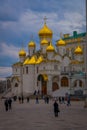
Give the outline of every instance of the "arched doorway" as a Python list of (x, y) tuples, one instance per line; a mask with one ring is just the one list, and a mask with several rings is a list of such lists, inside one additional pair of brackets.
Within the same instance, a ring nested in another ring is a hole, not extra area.
[(74, 83), (74, 87), (83, 87), (83, 83), (82, 80), (75, 80)]
[(18, 83), (15, 83), (15, 87), (18, 87)]
[(69, 81), (67, 77), (62, 77), (61, 80), (61, 87), (69, 87)]
[(52, 90), (53, 92), (59, 89), (59, 87), (57, 83), (55, 82), (53, 82), (52, 85)]
[(46, 95), (47, 93), (47, 84), (48, 76), (45, 74), (41, 74), (39, 75), (37, 80), (41, 82), (41, 94)]

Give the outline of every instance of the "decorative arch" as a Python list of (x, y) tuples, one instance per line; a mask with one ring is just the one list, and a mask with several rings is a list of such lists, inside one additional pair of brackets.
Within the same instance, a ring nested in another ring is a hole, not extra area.
[(40, 74), (38, 77), (38, 81), (47, 81), (48, 80), (48, 76), (45, 74)]
[(59, 80), (59, 76), (57, 75), (53, 77), (52, 80), (54, 82), (58, 82)]
[(18, 83), (15, 83), (15, 87), (18, 87)]
[(77, 81), (79, 86), (79, 87), (83, 87), (83, 81), (82, 80), (78, 80), (78, 79), (74, 81), (74, 87), (77, 87)]
[(47, 86), (48, 76), (45, 74), (40, 74), (39, 76), (38, 74), (37, 81), (40, 81), (41, 83), (41, 93), (44, 95), (48, 94), (47, 93)]
[(19, 82), (20, 81), (18, 76), (15, 76), (11, 78), (11, 82), (13, 82), (13, 80), (17, 80)]
[(61, 78), (61, 87), (69, 87), (69, 82), (68, 78), (64, 76), (64, 77)]
[(59, 89), (59, 87), (57, 83), (55, 82), (53, 82), (52, 85), (52, 90), (53, 92)]

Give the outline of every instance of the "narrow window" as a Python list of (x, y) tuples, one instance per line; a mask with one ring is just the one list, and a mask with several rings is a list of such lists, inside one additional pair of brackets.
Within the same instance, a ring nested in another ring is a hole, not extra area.
[(37, 74), (38, 72), (38, 66), (37, 68)]
[(28, 67), (26, 67), (26, 74), (28, 74)]

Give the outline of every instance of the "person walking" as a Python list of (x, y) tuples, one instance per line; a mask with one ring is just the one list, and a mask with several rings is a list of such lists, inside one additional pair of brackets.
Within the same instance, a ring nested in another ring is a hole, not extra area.
[(8, 111), (8, 99), (6, 98), (4, 102), (4, 104), (6, 112)]
[(27, 96), (27, 103), (28, 103), (30, 99), (29, 100), (29, 96)]
[(39, 104), (39, 100), (37, 95), (36, 98), (36, 104)]
[(58, 117), (58, 112), (60, 112), (58, 103), (57, 102), (56, 100), (53, 105), (54, 107), (54, 113), (55, 117)]
[(12, 99), (10, 97), (8, 100), (8, 107), (10, 111), (12, 108)]
[(68, 95), (67, 100), (67, 106), (71, 106), (71, 102), (69, 101), (71, 101), (70, 96), (71, 95)]

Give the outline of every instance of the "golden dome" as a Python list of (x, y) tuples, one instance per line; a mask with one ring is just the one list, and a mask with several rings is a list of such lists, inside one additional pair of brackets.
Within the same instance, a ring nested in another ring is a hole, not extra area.
[(24, 63), (22, 64), (27, 65), (29, 61), (29, 58), (27, 58), (24, 62)]
[(45, 38), (41, 41), (41, 45), (48, 44), (48, 42)]
[(47, 47), (46, 51), (49, 52), (55, 51), (55, 50), (54, 46), (50, 43), (51, 44)]
[(79, 46), (75, 49), (74, 53), (77, 54), (83, 54), (82, 48)]
[(57, 43), (56, 45), (59, 46), (65, 46), (66, 44), (64, 40), (60, 39)]
[(37, 61), (36, 64), (38, 64), (42, 62), (43, 61), (43, 57), (41, 56), (40, 56)]
[(35, 47), (37, 45), (32, 41), (31, 40), (28, 44), (28, 47)]
[(26, 63), (28, 64), (36, 64), (36, 56), (32, 56), (30, 60), (28, 60), (30, 61)]
[(26, 53), (24, 49), (21, 49), (19, 52), (19, 56), (21, 57), (24, 56), (22, 57), (26, 56)]
[(51, 39), (53, 34), (52, 30), (47, 27), (46, 23), (44, 23), (44, 26), (40, 29), (38, 33), (39, 35), (39, 37), (51, 37)]

